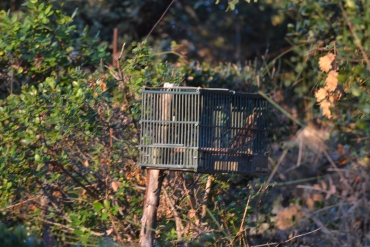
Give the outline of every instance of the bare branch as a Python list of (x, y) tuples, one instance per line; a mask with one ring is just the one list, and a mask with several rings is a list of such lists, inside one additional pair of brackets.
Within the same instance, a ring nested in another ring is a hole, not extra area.
[(168, 6), (167, 8), (164, 12), (160, 18), (153, 27), (148, 34), (146, 38), (147, 40), (148, 38), (151, 34), (152, 32), (158, 24), (162, 19), (169, 9), (174, 2), (176, 0), (172, 0), (172, 1)]
[(125, 43), (124, 43), (121, 49), (121, 52), (118, 58), (117, 59), (118, 63), (122, 57), (125, 45)]

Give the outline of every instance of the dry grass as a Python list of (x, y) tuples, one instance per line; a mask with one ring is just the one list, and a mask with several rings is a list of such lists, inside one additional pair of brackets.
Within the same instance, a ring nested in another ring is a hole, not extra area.
[(351, 155), (351, 150), (343, 148), (344, 143), (333, 143), (328, 138), (332, 128), (324, 127), (315, 121), (299, 132), (294, 139), (287, 143), (287, 152), (280, 151), (275, 146), (275, 152), (272, 156), (273, 160), (280, 160), (280, 167), (275, 167), (276, 173), (270, 180), (277, 183), (274, 187), (270, 188), (270, 194), (281, 195), (273, 198), (273, 212), (277, 215), (273, 219), (275, 223), (275, 230), (271, 232), (272, 238), (278, 241), (285, 241), (297, 235), (306, 233), (316, 229), (321, 228), (315, 234), (307, 235), (301, 238), (296, 238), (290, 242), (290, 246), (370, 246), (369, 221), (369, 190), (370, 186), (369, 179), (369, 163), (368, 158), (359, 158)]

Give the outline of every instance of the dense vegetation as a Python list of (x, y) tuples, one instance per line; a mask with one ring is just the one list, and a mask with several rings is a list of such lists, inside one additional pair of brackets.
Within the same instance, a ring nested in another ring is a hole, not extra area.
[[(158, 218), (157, 241), (159, 245), (222, 246), (284, 245), (289, 246), (369, 246), (369, 127), (370, 102), (368, 89), (370, 61), (370, 17), (368, 1), (301, 0), (255, 1), (216, 1), (139, 1), (92, 0), (62, 2), (47, 0), (10, 1), (0, 0), (0, 173), (0, 245), (9, 246), (80, 246), (116, 246), (138, 242), (146, 173), (136, 167), (140, 109), (140, 88), (144, 86), (160, 86), (163, 82), (206, 87), (224, 87), (241, 91), (261, 91), (273, 105), (269, 118), (271, 125), (270, 175), (266, 179), (224, 174), (212, 176), (189, 173), (170, 172), (165, 178)], [(112, 66), (112, 37), (114, 28), (119, 28), (120, 45), (127, 43), (123, 50), (114, 55), (120, 66)], [(213, 180), (209, 202), (203, 199), (207, 181)], [(159, 23), (155, 25), (170, 4), (170, 8)]]

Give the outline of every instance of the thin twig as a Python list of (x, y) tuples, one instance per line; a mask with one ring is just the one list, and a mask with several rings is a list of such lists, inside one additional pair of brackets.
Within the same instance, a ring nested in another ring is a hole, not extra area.
[(18, 203), (11, 205), (5, 208), (6, 209), (10, 209), (22, 204), (26, 203), (30, 201), (33, 201), (40, 198), (38, 197), (33, 197), (35, 198), (31, 198), (24, 201), (22, 201)]
[[(94, 191), (93, 191), (86, 187), (86, 185), (85, 185), (74, 176), (73, 176), (71, 172), (70, 172), (61, 164), (57, 161), (53, 161), (55, 160), (51, 161), (45, 161), (48, 163), (54, 166), (55, 168), (56, 166), (59, 167), (63, 172), (63, 173), (70, 177), (74, 182), (78, 184), (84, 189), (85, 189), (88, 194), (94, 198), (96, 198), (98, 193), (99, 193), (95, 188), (91, 187)], [(89, 183), (91, 182), (87, 180), (87, 179), (75, 170), (73, 170), (73, 172), (80, 176), (83, 179)]]
[(166, 9), (160, 18), (153, 27), (148, 34), (146, 38), (147, 41), (148, 38), (151, 34), (154, 29), (162, 19), (169, 9), (174, 2), (176, 0), (172, 0), (171, 2)]
[(124, 49), (125, 45), (125, 43), (124, 43), (121, 49), (121, 52), (118, 58), (117, 59), (118, 63), (119, 62), (123, 54)]
[(248, 197), (248, 198), (247, 202), (243, 216), (240, 228), (239, 232), (240, 231), (244, 230), (243, 229), (243, 227), (245, 219), (249, 205), (250, 200), (251, 196), (250, 194)]
[(281, 244), (286, 243), (296, 238), (311, 234), (317, 231), (321, 230), (321, 228), (320, 228), (313, 230), (313, 231), (298, 235), (291, 238), (285, 241), (279, 242), (281, 243), (270, 243), (258, 245), (250, 246), (253, 247), (262, 247), (266, 246), (275, 245), (275, 247), (279, 246)]
[(347, 187), (349, 189), (353, 192), (353, 188), (348, 184), (348, 181), (343, 175), (338, 168), (333, 160), (329, 154), (326, 149), (323, 149), (323, 152), (326, 157), (333, 168), (339, 175), (341, 178), (341, 179), (343, 182)]
[[(336, 41), (334, 41), (334, 55), (337, 56)], [(333, 67), (334, 71), (337, 71), (337, 63), (335, 59), (334, 60), (334, 69)]]
[(262, 191), (259, 196), (257, 202), (256, 218), (258, 219), (258, 206), (261, 199), (263, 195), (267, 189), (270, 184), (271, 181), (278, 169), (282, 163), (289, 150), (291, 146), (287, 146), (285, 150), (284, 150), (277, 163), (275, 167), (271, 173), (265, 184), (262, 187)]
[(370, 61), (361, 43), (361, 41), (356, 33), (354, 29), (354, 27), (351, 21), (350, 21), (348, 16), (342, 4), (343, 3), (339, 3), (339, 6), (347, 23), (352, 34), (354, 38), (355, 42), (354, 42), (357, 47), (359, 48), (362, 54), (364, 59), (367, 64), (368, 70), (370, 67)]
[(186, 186), (186, 183), (184, 178), (183, 175), (181, 177), (183, 185), (184, 190), (186, 195), (188, 198), (191, 209), (194, 210), (194, 207), (190, 196), (189, 191)]
[[(315, 191), (322, 192), (327, 194), (331, 194), (331, 191), (322, 189), (316, 188), (312, 186), (306, 185), (297, 185), (296, 188), (306, 189)], [(341, 196), (339, 195), (336, 197), (341, 198)]]
[(278, 243), (275, 247), (279, 246), (281, 244), (286, 243), (296, 238), (311, 234), (317, 231), (321, 230), (321, 228), (320, 228), (313, 230), (313, 231), (298, 235), (291, 238), (285, 241)]
[(236, 239), (246, 230), (244, 229), (243, 228), (245, 219), (249, 205), (251, 197), (251, 195), (249, 195), (248, 198), (247, 202), (243, 216), (241, 223), (239, 232), (237, 233), (232, 242), (232, 243), (236, 241)]
[[(367, 197), (365, 197), (363, 198), (365, 206), (365, 208), (364, 206), (365, 212), (364, 216), (365, 215), (363, 227), (363, 232), (366, 233), (368, 232), (368, 217), (369, 213), (368, 215), (369, 210), (367, 205), (368, 205)], [(363, 183), (362, 189), (363, 187), (363, 195), (367, 195), (366, 194), (368, 190), (369, 179), (367, 178), (366, 177), (366, 181), (367, 182)]]
[(268, 243), (264, 244), (251, 246), (252, 247), (258, 247), (269, 246), (279, 244), (277, 243)]
[(180, 216), (177, 210), (176, 211), (176, 206), (174, 201), (170, 197), (167, 192), (166, 189), (167, 189), (166, 187), (163, 191), (166, 197), (170, 203), (169, 204), (171, 208), (171, 210), (174, 214), (176, 227), (176, 231), (178, 239), (179, 242), (182, 238), (183, 233), (184, 235), (184, 226), (182, 225), (182, 221)]
[(301, 164), (302, 157), (303, 147), (303, 141), (301, 138), (299, 141), (299, 151), (297, 161), (296, 167), (299, 167)]
[[(117, 66), (120, 80), (124, 80), (123, 75), (123, 72), (120, 65), (120, 60), (122, 57), (125, 45), (125, 43), (124, 43), (121, 49), (121, 52), (118, 58), (117, 59)], [(125, 81), (123, 81), (122, 85), (123, 87), (123, 91), (124, 99), (126, 106), (130, 109), (128, 100), (126, 96), (126, 86)]]
[[(70, 232), (74, 232), (76, 229), (65, 225), (53, 222), (36, 217), (37, 218), (33, 218), (35, 219), (48, 224), (60, 227), (70, 231)], [(99, 236), (103, 236), (105, 233), (96, 232), (91, 230), (89, 230), (89, 233), (93, 234), (91, 235)], [(80, 227), (76, 228), (79, 229), (83, 229)]]
[(116, 234), (117, 240), (122, 244), (124, 244), (124, 242), (118, 230), (114, 221), (114, 219), (110, 210), (108, 210), (108, 212), (112, 225), (112, 227), (114, 231)]
[(336, 243), (332, 245), (334, 246), (339, 246), (337, 238), (336, 238), (332, 236), (332, 232), (316, 217), (314, 215), (310, 215), (309, 217), (309, 212), (308, 214), (307, 210), (303, 210), (302, 212), (304, 216), (308, 218), (314, 222), (318, 227), (320, 227), (324, 234), (325, 234), (326, 238), (328, 238), (334, 243)]

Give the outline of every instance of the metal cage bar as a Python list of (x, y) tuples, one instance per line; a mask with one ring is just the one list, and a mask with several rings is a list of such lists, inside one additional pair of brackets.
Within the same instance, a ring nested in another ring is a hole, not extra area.
[(175, 87), (171, 88), (142, 88), (142, 111), (141, 122), (140, 155), (139, 165), (144, 168), (168, 169), (209, 173), (221, 172), (226, 173), (257, 174), (263, 174), (267, 172), (268, 143), (267, 101), (258, 94), (246, 93), (238, 93), (225, 89), (205, 89), (190, 87)]

